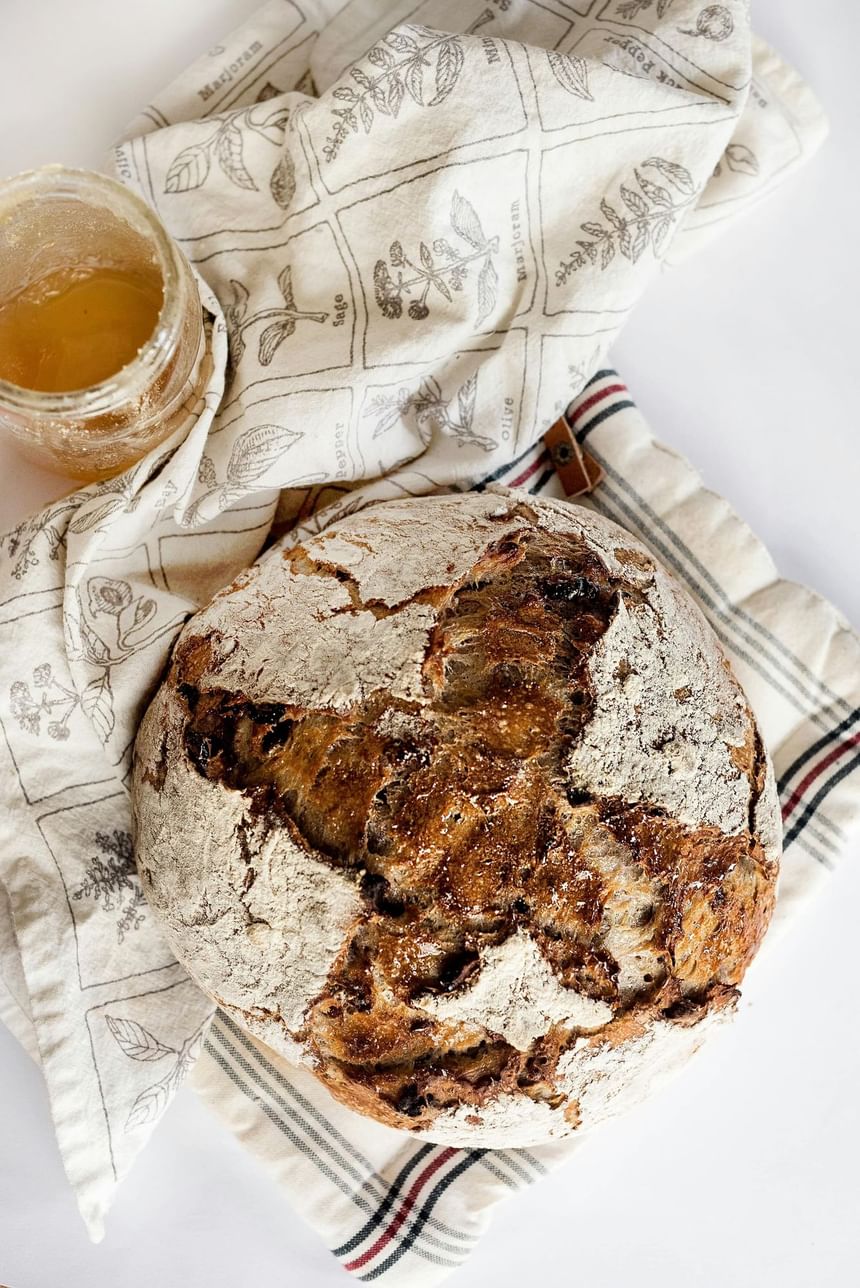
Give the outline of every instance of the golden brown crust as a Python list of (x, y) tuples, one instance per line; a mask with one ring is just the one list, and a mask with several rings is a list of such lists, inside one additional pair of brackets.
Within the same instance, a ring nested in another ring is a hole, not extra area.
[[(772, 909), (776, 869), (755, 836), (753, 809), (764, 787), (765, 759), (750, 715), (747, 741), (729, 751), (736, 773), (748, 782), (750, 829), (730, 836), (715, 826), (680, 823), (659, 806), (594, 796), (567, 782), (566, 757), (590, 719), (595, 700), (589, 661), (623, 601), (635, 612), (654, 564), (643, 551), (618, 545), (613, 573), (587, 541), (523, 522), (518, 530), (490, 543), (467, 577), (452, 586), (427, 587), (408, 602), (429, 605), (437, 615), (422, 665), (424, 697), (420, 703), (377, 691), (343, 710), (255, 700), (212, 684), (214, 639), (190, 632), (177, 649), (169, 682), (185, 704), (184, 754), (202, 777), (245, 794), (250, 818), (287, 831), (295, 844), (352, 876), (364, 903), (298, 1036), (312, 1054), (316, 1072), (342, 1102), (393, 1126), (427, 1127), (448, 1108), (480, 1107), (505, 1092), (561, 1108), (570, 1127), (579, 1122), (579, 1107), (557, 1076), (560, 1059), (588, 1029), (557, 1023), (522, 1050), (489, 1023), (455, 1021), (427, 1008), (427, 999), (462, 996), (476, 982), (485, 953), (522, 932), (535, 942), (560, 985), (614, 1015), (593, 1040), (614, 1044), (642, 1035), (655, 1018), (685, 1025), (727, 1004), (760, 942)], [(340, 613), (370, 612), (381, 621), (403, 607), (363, 598), (349, 574), (304, 546), (284, 557), (293, 574), (329, 577), (348, 592)], [(156, 784), (163, 769), (156, 761), (142, 770)], [(692, 690), (683, 685), (674, 693), (679, 704), (691, 700)], [(616, 681), (625, 683), (631, 666), (622, 663)], [(257, 876), (249, 859), (248, 884)]]

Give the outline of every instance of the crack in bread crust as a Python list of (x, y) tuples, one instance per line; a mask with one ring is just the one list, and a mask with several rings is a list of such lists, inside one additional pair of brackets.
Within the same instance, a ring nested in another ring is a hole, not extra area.
[[(571, 1129), (578, 1123), (578, 1106), (558, 1072), (560, 1059), (589, 1031), (549, 1013), (547, 1031), (521, 1051), (483, 1017), (446, 1019), (444, 997), (468, 998), (490, 953), (523, 933), (537, 944), (560, 989), (611, 1009), (600, 1040), (611, 1043), (651, 1016), (680, 1023), (727, 1004), (759, 944), (772, 908), (776, 869), (756, 838), (753, 825), (767, 760), (747, 709), (748, 743), (730, 749), (735, 773), (748, 783), (750, 829), (730, 836), (713, 826), (694, 827), (667, 816), (658, 803), (595, 797), (570, 781), (567, 760), (591, 718), (596, 698), (589, 660), (623, 602), (628, 616), (645, 603), (655, 566), (642, 551), (617, 545), (613, 569), (586, 538), (540, 527), (541, 507), (520, 504), (504, 514), (523, 523), (488, 541), (481, 556), (455, 584), (428, 586), (393, 604), (362, 593), (361, 580), (323, 550), (295, 547), (283, 557), (292, 575), (337, 582), (343, 595), (328, 615), (366, 613), (381, 622), (418, 603), (435, 613), (421, 665), (421, 695), (406, 700), (379, 689), (340, 709), (256, 700), (212, 682), (220, 640), (187, 630), (177, 648), (170, 679), (184, 705), (183, 749), (188, 761), (207, 781), (244, 794), (253, 826), (287, 830), (292, 842), (350, 877), (364, 903), (296, 1037), (311, 1052), (316, 1072), (342, 1100), (392, 1125), (427, 1128), (446, 1110), (479, 1108), (505, 1094), (522, 1096), (563, 1112)], [(249, 852), (241, 899), (245, 906), (257, 876)], [(163, 769), (142, 766), (156, 785)]]

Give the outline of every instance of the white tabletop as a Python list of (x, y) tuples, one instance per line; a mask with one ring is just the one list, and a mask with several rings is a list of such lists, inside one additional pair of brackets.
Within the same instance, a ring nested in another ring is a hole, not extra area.
[[(860, 844), (816, 905), (748, 979), (739, 1022), (665, 1095), (602, 1131), (568, 1168), (503, 1207), (472, 1260), (451, 1281), (457, 1285), (587, 1285), (592, 1288), (846, 1288), (857, 1282), (860, 1131), (860, 1044), (854, 963), (860, 879)], [(832, 117), (833, 139), (805, 173), (699, 258), (662, 277), (639, 307), (613, 357), (659, 436), (692, 457), (711, 487), (726, 495), (768, 544), (784, 574), (818, 588), (860, 623), (860, 577), (857, 572), (858, 444), (858, 181), (856, 57), (860, 42), (860, 8), (841, 0), (757, 0), (757, 26), (817, 87)], [(0, 1027), (0, 1282), (12, 1288), (256, 1288), (347, 1283), (347, 1277), (253, 1162), (188, 1092), (181, 1093), (118, 1195), (103, 1245), (89, 1245), (57, 1157), (45, 1093), (38, 1070)], [(257, 7), (257, 0), (151, 0), (141, 6), (106, 0), (3, 0), (0, 12), (0, 175), (50, 161), (97, 166), (117, 131), (157, 89)], [(0, 530), (63, 488), (0, 447)]]

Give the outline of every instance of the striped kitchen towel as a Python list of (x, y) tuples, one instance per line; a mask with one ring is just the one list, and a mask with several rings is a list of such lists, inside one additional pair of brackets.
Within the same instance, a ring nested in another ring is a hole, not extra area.
[[(754, 707), (775, 764), (785, 824), (785, 850), (777, 908), (766, 950), (848, 849), (860, 817), (860, 640), (832, 606), (806, 588), (781, 580), (766, 549), (723, 499), (705, 489), (689, 463), (654, 439), (616, 371), (598, 371), (567, 412), (577, 437), (604, 469), (604, 480), (586, 503), (638, 534), (685, 584), (713, 625)], [(436, 1284), (465, 1260), (488, 1223), (495, 1204), (569, 1159), (581, 1143), (566, 1141), (528, 1150), (460, 1150), (417, 1141), (359, 1116), (334, 1101), (309, 1073), (291, 1067), (218, 1012), (191, 1081), (201, 1096), (270, 1170), (294, 1207), (320, 1234), (344, 1267), (362, 1280), (414, 1286)], [(547, 496), (564, 495), (541, 442), (474, 485), (479, 489), (495, 483)]]

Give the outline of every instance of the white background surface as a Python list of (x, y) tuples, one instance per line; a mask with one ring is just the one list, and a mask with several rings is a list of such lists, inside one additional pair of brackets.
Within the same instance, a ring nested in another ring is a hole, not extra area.
[[(856, 972), (860, 843), (817, 904), (749, 976), (738, 1024), (663, 1097), (599, 1133), (566, 1170), (510, 1201), (452, 1287), (585, 1285), (600, 1288), (849, 1288), (860, 1279), (860, 1069)], [(711, 487), (725, 494), (768, 544), (784, 574), (818, 588), (860, 624), (858, 554), (860, 273), (857, 248), (860, 7), (845, 0), (757, 0), (757, 27), (816, 87), (832, 118), (833, 138), (807, 170), (711, 249), (657, 281), (629, 324), (613, 357), (659, 436), (691, 457)], [(316, 1288), (350, 1281), (313, 1234), (294, 1216), (262, 1172), (188, 1092), (181, 1094), (120, 1192), (102, 1246), (89, 1246), (56, 1152), (45, 1092), (37, 1069), (0, 1027), (0, 1282), (14, 1288)], [(155, 91), (256, 8), (258, 0), (150, 0), (144, 5), (105, 0), (0, 0), (0, 176), (50, 161), (97, 166), (115, 135)], [(0, 530), (64, 488), (0, 447)]]

